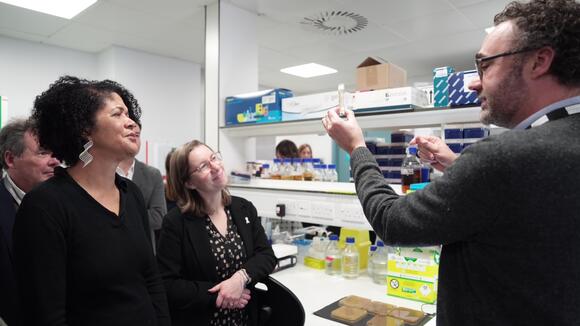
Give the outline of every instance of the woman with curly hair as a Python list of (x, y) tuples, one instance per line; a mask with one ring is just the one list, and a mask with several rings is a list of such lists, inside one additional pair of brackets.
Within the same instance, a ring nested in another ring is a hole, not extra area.
[(23, 320), (25, 325), (169, 325), (170, 321), (164, 288), (155, 263), (149, 233), (148, 217), (143, 198), (135, 184), (117, 175), (116, 168), (122, 160), (135, 155), (138, 149), (136, 130), (141, 110), (134, 96), (121, 85), (112, 81), (90, 81), (65, 75), (59, 79), (35, 100), (32, 117), (36, 121), (40, 146), (49, 150), (68, 167), (55, 169), (55, 176), (28, 193), (19, 208), (14, 231), (14, 248), (19, 287), (21, 291)]

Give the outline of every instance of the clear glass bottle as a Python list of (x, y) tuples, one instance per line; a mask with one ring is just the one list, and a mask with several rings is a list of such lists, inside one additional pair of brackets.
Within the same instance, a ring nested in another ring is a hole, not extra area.
[(386, 284), (387, 280), (388, 262), (388, 251), (384, 244), (382, 240), (378, 240), (376, 245), (377, 249), (374, 255), (373, 254), (372, 262), (374, 270), (373, 278), (373, 282), (381, 285)]
[(375, 245), (371, 245), (369, 248), (369, 252), (367, 266), (367, 272), (368, 276), (372, 279), (374, 276), (374, 268), (372, 260), (372, 258), (375, 253), (377, 249), (377, 246)]
[(326, 274), (331, 275), (339, 275), (341, 272), (342, 251), (338, 246), (338, 235), (332, 234), (329, 238), (329, 243), (325, 253), (325, 264), (326, 262), (325, 268)]
[(329, 164), (328, 167), (326, 174), (327, 174), (327, 181), (332, 182), (337, 182), (338, 180), (338, 175), (336, 169), (336, 165), (334, 164)]
[(284, 158), (286, 159), (283, 159), (283, 163), (284, 163), (281, 175), (281, 179), (284, 180), (293, 180), (293, 172), (294, 170), (292, 164), (292, 159), (288, 158)]
[(303, 174), (302, 159), (298, 158), (293, 158), (293, 170), (292, 177), (293, 175), (293, 180), (300, 181), (304, 180), (303, 179)]
[(312, 163), (312, 159), (308, 158), (304, 158), (306, 159), (303, 159), (303, 177), (304, 181), (313, 181), (314, 179), (314, 167)]
[(346, 237), (346, 245), (343, 251), (342, 260), (342, 273), (344, 278), (349, 279), (356, 279), (359, 275), (359, 254), (358, 249), (355, 244), (355, 237)]
[(417, 153), (417, 147), (408, 147), (406, 151), (407, 152), (406, 156), (403, 161), (401, 168), (401, 178), (402, 192), (406, 194), (410, 187), (410, 184), (417, 183), (421, 183), (421, 163), (416, 155)]
[(327, 165), (323, 164), (320, 164), (319, 167), (319, 175), (320, 181), (327, 181), (326, 171), (327, 169)]
[(267, 164), (263, 164), (262, 167), (260, 175), (260, 178), (265, 179), (270, 179), (271, 175), (270, 169), (270, 165), (266, 163)]
[(281, 178), (281, 160), (279, 159), (275, 159), (274, 158), (272, 167), (270, 171), (270, 177), (271, 179), (280, 180)]

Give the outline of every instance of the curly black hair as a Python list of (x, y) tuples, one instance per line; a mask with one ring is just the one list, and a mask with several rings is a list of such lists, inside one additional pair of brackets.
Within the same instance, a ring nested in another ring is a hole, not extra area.
[(56, 81), (44, 92), (35, 99), (32, 115), (38, 135), (40, 146), (51, 151), (56, 158), (70, 166), (75, 165), (79, 160), (78, 156), (83, 150), (83, 146), (88, 140), (88, 136), (95, 124), (96, 112), (104, 106), (104, 101), (114, 93), (119, 95), (128, 109), (129, 117), (140, 125), (141, 108), (132, 94), (120, 84), (110, 80), (92, 81), (71, 76), (62, 76)]
[(571, 86), (580, 86), (580, 3), (574, 0), (533, 0), (527, 3), (513, 2), (507, 5), (505, 9), (494, 17), (494, 25), (507, 21), (513, 21), (519, 30), (517, 49), (536, 49), (546, 46), (552, 47), (556, 53), (550, 69), (551, 73), (564, 85)]

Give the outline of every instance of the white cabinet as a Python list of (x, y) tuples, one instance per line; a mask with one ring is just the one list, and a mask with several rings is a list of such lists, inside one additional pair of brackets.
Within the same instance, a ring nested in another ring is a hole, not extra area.
[[(320, 224), (370, 229), (352, 183), (337, 183), (294, 181), (260, 180), (253, 180), (250, 184), (242, 185), (231, 185), (230, 189), (233, 195), (241, 196), (253, 202), (257, 209), (260, 216), (271, 218), (276, 218), (276, 204), (284, 204), (286, 208), (286, 219)], [(362, 116), (356, 118), (363, 129), (388, 129), (438, 127), (447, 124), (479, 122), (480, 107), (471, 108), (421, 110), (412, 112)], [(320, 134), (325, 133), (320, 120), (296, 121), (268, 124), (229, 126), (220, 128), (220, 134), (224, 139), (224, 143), (235, 144), (235, 148), (242, 163), (250, 158), (247, 150), (243, 148), (251, 143), (250, 139), (254, 137), (299, 134)], [(394, 189), (400, 193), (400, 186), (393, 185)]]

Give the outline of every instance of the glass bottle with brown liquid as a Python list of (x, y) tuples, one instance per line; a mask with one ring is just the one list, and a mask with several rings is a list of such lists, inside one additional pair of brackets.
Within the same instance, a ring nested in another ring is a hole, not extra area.
[(401, 168), (401, 178), (402, 192), (406, 194), (409, 189), (411, 184), (421, 182), (421, 168), (422, 166), (420, 161), (416, 155), (417, 153), (417, 147), (408, 147), (406, 151), (407, 152), (406, 156), (403, 161)]
[(314, 169), (311, 158), (307, 158), (303, 159), (303, 177), (304, 181), (313, 181), (314, 177)]
[(293, 180), (294, 178), (293, 174), (294, 170), (293, 166), (292, 165), (292, 159), (290, 158), (286, 158), (284, 159), (283, 160), (284, 163), (283, 168), (281, 174), (281, 179), (284, 180)]
[(281, 160), (279, 159), (274, 159), (273, 161), (273, 165), (270, 172), (270, 178), (275, 180), (279, 180), (281, 179), (282, 169)]

